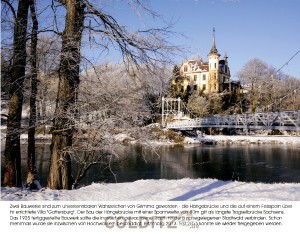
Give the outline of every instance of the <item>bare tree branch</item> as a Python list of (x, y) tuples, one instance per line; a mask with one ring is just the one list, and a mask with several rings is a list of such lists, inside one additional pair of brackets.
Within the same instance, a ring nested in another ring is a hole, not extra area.
[(10, 8), (11, 12), (13, 15), (15, 22), (17, 20), (17, 16), (14, 8), (11, 3), (7, 0), (0, 0), (3, 2), (6, 4), (8, 4), (6, 5)]

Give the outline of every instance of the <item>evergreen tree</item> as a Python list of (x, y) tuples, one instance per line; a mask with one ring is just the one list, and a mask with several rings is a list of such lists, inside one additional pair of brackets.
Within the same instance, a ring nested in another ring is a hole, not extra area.
[(172, 72), (172, 76), (170, 80), (169, 89), (169, 96), (174, 98), (178, 98), (178, 97), (182, 98), (184, 97), (183, 82), (183, 78), (180, 73), (180, 68), (176, 65), (175, 65)]

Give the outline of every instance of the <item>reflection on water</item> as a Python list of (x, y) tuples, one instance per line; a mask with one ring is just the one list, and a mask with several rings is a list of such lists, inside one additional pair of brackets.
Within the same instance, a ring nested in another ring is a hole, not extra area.
[[(50, 158), (50, 144), (36, 144), (36, 165), (39, 176), (40, 177), (42, 186), (45, 186), (47, 181), (47, 174), (49, 170)], [(21, 146), (22, 160), (21, 162), (22, 166), (22, 179), (26, 180), (25, 179), (27, 174), (27, 144), (22, 144)], [(3, 178), (4, 167), (5, 162), (4, 155), (5, 142), (1, 140), (1, 176), (2, 174), (1, 178)]]
[[(254, 145), (232, 146), (210, 146), (196, 145), (194, 146), (170, 146), (162, 147), (159, 151), (159, 155), (149, 152), (143, 155), (140, 147), (134, 146), (127, 147), (121, 150), (122, 154), (126, 158), (117, 163), (113, 163), (111, 168), (115, 175), (118, 182), (129, 182), (141, 179), (179, 179), (188, 177), (191, 178), (214, 178), (222, 180), (234, 180), (258, 182), (300, 182), (300, 146), (291, 146), (287, 147), (282, 145)], [(95, 182), (115, 182), (115, 178), (110, 169), (99, 166), (94, 166), (88, 172), (86, 177), (80, 182), (85, 185)], [(46, 185), (48, 169), (49, 169), (49, 155), (50, 153), (49, 144), (39, 144), (37, 147), (37, 168), (41, 178), (42, 185)], [(23, 146), (23, 155), (25, 155), (22, 161), (24, 170), (26, 167), (26, 146)], [(26, 171), (23, 171), (24, 177)]]

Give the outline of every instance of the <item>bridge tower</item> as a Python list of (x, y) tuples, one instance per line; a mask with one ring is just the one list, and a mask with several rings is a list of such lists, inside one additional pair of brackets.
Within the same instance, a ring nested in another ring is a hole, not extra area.
[(220, 55), (216, 47), (215, 36), (215, 28), (213, 28), (213, 41), (212, 46), (208, 55), (209, 61), (209, 72), (208, 89), (209, 93), (218, 93), (220, 89), (219, 75), (219, 59)]
[(167, 125), (166, 124), (169, 118), (175, 117), (179, 118), (183, 117), (183, 113), (181, 110), (181, 100), (178, 96), (178, 98), (168, 98), (162, 97), (162, 125), (163, 127)]

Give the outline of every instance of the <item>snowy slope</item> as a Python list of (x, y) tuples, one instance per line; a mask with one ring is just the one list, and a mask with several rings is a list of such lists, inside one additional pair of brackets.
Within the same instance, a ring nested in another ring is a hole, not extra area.
[(273, 184), (251, 183), (232, 181), (222, 181), (211, 179), (182, 179), (178, 180), (140, 180), (130, 183), (106, 184), (93, 184), (76, 190), (68, 191), (57, 191), (46, 189), (36, 192), (14, 188), (1, 188), (1, 200), (61, 200), (110, 201), (144, 201), (148, 200), (157, 201), (168, 201), (166, 200), (179, 201), (189, 200), (193, 201), (202, 200), (213, 201), (234, 200), (239, 201), (246, 200), (250, 201), (259, 200), (275, 200), (300, 201), (300, 184), (291, 183), (283, 184)]

